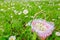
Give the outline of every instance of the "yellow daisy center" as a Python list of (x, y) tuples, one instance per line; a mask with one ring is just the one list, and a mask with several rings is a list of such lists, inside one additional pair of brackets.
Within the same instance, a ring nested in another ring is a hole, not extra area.
[(47, 30), (45, 26), (41, 23), (36, 23), (36, 29), (43, 31), (46, 31)]

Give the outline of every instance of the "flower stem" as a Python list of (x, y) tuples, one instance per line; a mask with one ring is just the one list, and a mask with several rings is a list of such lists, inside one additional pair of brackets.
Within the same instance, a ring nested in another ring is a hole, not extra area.
[(41, 40), (45, 40), (45, 38), (41, 38)]

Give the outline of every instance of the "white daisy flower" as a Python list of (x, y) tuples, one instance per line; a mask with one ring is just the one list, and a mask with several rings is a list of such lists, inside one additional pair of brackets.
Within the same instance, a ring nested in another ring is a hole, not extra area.
[(24, 10), (23, 11), (24, 14), (28, 14), (28, 10), (26, 9)]
[(56, 36), (60, 36), (60, 32), (56, 32), (55, 34)]
[(9, 40), (16, 40), (16, 37), (15, 36), (11, 36), (10, 35)]

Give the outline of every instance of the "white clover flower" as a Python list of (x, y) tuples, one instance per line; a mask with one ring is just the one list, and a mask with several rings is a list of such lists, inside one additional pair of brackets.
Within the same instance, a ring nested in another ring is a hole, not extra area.
[(9, 40), (16, 40), (16, 37), (15, 36), (11, 36), (10, 35)]
[(24, 14), (28, 14), (28, 10), (26, 9), (24, 10), (23, 11)]
[(55, 34), (56, 36), (60, 36), (60, 32), (56, 32)]

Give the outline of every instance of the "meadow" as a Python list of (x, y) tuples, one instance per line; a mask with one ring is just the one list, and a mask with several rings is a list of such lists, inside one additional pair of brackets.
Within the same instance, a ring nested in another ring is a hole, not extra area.
[[(26, 26), (26, 25), (29, 21), (33, 20), (34, 15), (39, 12), (42, 11), (42, 12), (38, 14), (35, 18), (36, 19), (40, 19), (40, 18), (50, 22), (53, 22), (55, 26), (55, 30), (53, 31), (52, 35), (51, 35), (45, 40), (60, 40), (60, 37), (55, 34), (55, 33), (60, 31), (60, 1), (33, 1), (23, 2), (19, 1), (21, 2), (17, 1), (19, 2), (15, 1), (16, 2), (9, 1), (11, 2), (0, 1), (0, 40), (8, 40), (9, 38), (9, 37), (13, 35), (14, 36), (16, 36), (16, 40), (40, 40), (40, 39), (37, 35), (36, 33), (31, 31), (31, 27), (30, 26)], [(27, 14), (26, 14), (22, 11), (27, 10)]]

